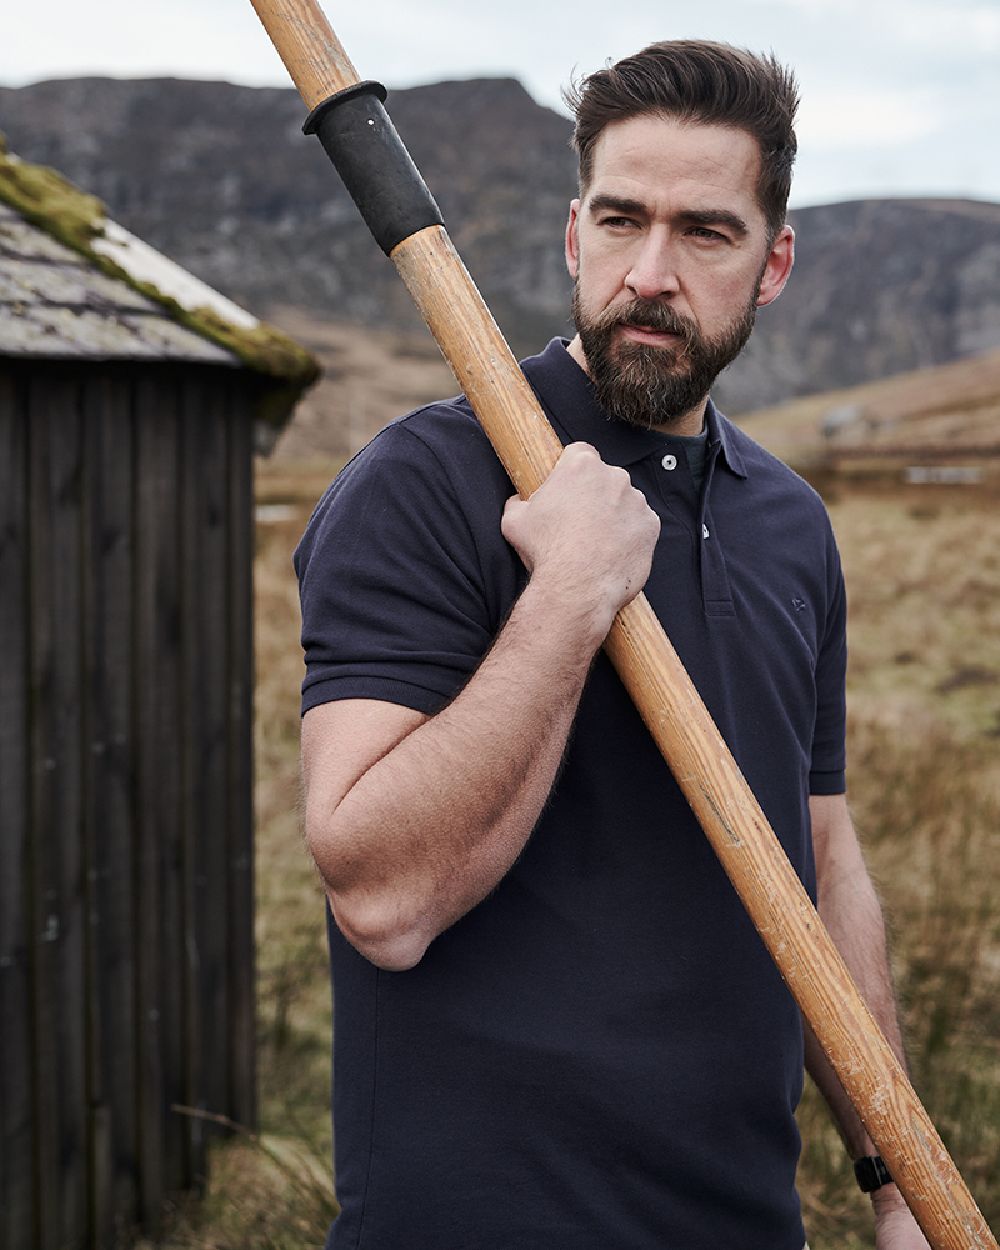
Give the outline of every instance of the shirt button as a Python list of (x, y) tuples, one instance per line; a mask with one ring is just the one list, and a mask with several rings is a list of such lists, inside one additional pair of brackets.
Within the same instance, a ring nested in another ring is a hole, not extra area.
[(667, 454), (662, 457), (661, 462), (662, 467), (664, 470), (671, 471), (676, 468), (677, 460), (676, 456), (672, 454)]
[(703, 539), (708, 539), (710, 536), (710, 532), (706, 524), (702, 524), (702, 535)]

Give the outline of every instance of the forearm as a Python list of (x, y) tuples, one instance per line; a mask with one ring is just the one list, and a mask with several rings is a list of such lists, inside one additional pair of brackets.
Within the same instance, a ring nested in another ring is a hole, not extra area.
[[(864, 999), (896, 1055), (905, 1066), (905, 1059), (897, 1017), (881, 908), (868, 875), (862, 864), (859, 870), (841, 877), (819, 896), (819, 912)], [(846, 1146), (853, 1158), (872, 1152), (870, 1139), (823, 1051), (806, 1026), (806, 1066), (830, 1106)]]
[(552, 786), (592, 658), (609, 623), (589, 612), (569, 607), (550, 579), (532, 578), (482, 665), (453, 702), (413, 731), (358, 778), (334, 810), (309, 820), (308, 837), (341, 928), (365, 955), (386, 967), (405, 968), (419, 960), (430, 941), (488, 894), (516, 860), (531, 833)]
[[(846, 826), (826, 837), (817, 849), (818, 911), (875, 1019), (905, 1069), (906, 1062), (896, 1008), (882, 908), (866, 868), (845, 805), (838, 819), (846, 821)], [(877, 1151), (827, 1057), (807, 1025), (805, 1026), (806, 1066), (828, 1104), (852, 1160)], [(872, 1199), (877, 1204), (902, 1201), (894, 1184), (876, 1192)]]

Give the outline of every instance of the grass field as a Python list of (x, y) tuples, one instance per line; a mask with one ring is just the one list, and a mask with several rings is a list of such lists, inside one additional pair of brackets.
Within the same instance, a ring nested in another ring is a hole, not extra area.
[[(992, 1226), (1000, 1227), (1000, 911), (994, 901), (1000, 892), (1000, 557), (996, 494), (884, 486), (843, 492), (828, 501), (843, 552), (850, 594), (850, 748), (852, 805), (894, 934), (894, 969), (901, 997), (915, 1084)], [(207, 1198), (178, 1212), (170, 1245), (175, 1250), (302, 1250), (319, 1246), (334, 1207), (328, 1181), (328, 1060), (330, 1017), (320, 893), (297, 828), (298, 610), (289, 556), (324, 474), (278, 463), (262, 469), (259, 496), (297, 500), (288, 517), (259, 526), (256, 565), (257, 689), (256, 695), (258, 920), (262, 1137), (216, 1148)], [(801, 1183), (812, 1250), (846, 1250), (873, 1245), (866, 1200), (855, 1189), (848, 1162), (824, 1109), (810, 1088), (799, 1115), (805, 1144)]]

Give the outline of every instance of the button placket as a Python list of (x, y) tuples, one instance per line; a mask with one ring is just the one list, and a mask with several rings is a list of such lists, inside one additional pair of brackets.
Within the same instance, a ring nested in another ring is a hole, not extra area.
[(709, 541), (715, 527), (713, 520), (709, 525), (709, 497), (713, 484), (720, 447), (718, 443), (710, 448), (701, 498), (700, 517), (700, 531), (702, 540), (699, 544), (702, 595), (707, 617), (722, 618), (735, 616), (725, 559), (721, 544), (717, 541)]

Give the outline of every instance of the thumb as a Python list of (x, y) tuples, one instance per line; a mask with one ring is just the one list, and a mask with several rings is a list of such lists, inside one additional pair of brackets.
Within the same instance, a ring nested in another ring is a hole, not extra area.
[(517, 522), (525, 506), (525, 501), (515, 494), (507, 499), (501, 521), (501, 529), (505, 537), (509, 538), (509, 532), (512, 528), (516, 528)]

